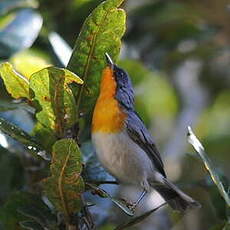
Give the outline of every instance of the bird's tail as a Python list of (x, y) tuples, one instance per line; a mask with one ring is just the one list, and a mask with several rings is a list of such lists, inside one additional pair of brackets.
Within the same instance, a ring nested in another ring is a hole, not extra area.
[(187, 210), (187, 209), (196, 208), (200, 207), (201, 206), (198, 202), (194, 200), (183, 192), (173, 184), (165, 178), (163, 179), (163, 183), (159, 184), (154, 184), (153, 186), (156, 190), (168, 203), (174, 210), (177, 210), (183, 212)]

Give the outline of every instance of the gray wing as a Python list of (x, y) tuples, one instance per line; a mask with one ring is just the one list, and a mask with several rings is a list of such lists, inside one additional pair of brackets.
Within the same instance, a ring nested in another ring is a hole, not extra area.
[(128, 134), (133, 141), (137, 144), (144, 150), (151, 160), (156, 169), (165, 177), (166, 177), (162, 160), (161, 159), (159, 152), (156, 147), (154, 143), (153, 138), (149, 132), (146, 128), (143, 122), (139, 116), (133, 111), (129, 111), (129, 113), (126, 125)]

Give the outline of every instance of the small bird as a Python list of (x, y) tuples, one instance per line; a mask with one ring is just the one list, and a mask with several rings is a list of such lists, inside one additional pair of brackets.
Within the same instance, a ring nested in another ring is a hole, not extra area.
[(103, 70), (99, 96), (94, 109), (92, 123), (92, 141), (95, 147), (98, 158), (105, 169), (122, 183), (135, 185), (141, 187), (143, 191), (137, 201), (132, 205), (134, 209), (144, 196), (148, 192), (153, 188), (165, 199), (172, 208), (183, 212), (189, 208), (198, 207), (199, 203), (184, 193), (167, 179), (162, 160), (153, 138), (136, 112), (134, 108), (134, 92), (129, 75), (115, 64), (106, 52), (107, 67)]

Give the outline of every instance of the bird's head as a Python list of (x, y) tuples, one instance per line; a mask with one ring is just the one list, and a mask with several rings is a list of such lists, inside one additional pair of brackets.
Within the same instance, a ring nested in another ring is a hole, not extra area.
[(134, 96), (132, 84), (129, 76), (128, 73), (121, 68), (118, 67), (112, 60), (108, 53), (105, 54), (105, 55), (107, 63), (107, 68), (110, 72), (112, 76), (111, 75), (112, 78), (115, 82), (116, 87), (115, 88), (115, 93), (114, 97), (118, 100), (121, 105), (128, 109), (132, 109), (133, 108), (134, 100)]

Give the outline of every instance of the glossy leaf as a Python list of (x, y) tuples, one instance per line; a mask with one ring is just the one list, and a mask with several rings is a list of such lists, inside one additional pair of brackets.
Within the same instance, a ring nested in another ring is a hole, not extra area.
[(77, 73), (84, 80), (84, 84), (77, 89), (77, 111), (82, 113), (86, 116), (88, 116), (92, 110), (98, 95), (100, 79), (102, 70), (105, 66), (105, 52), (109, 53), (114, 60), (118, 56), (121, 44), (121, 38), (125, 30), (125, 12), (118, 8), (124, 0), (107, 0), (99, 5), (90, 15), (86, 20), (83, 26), (79, 36), (76, 41), (73, 53), (68, 64), (67, 68)]
[(11, 96), (17, 99), (20, 98), (29, 98), (29, 83), (27, 79), (26, 78), (15, 71), (10, 63), (7, 62), (0, 65), (0, 73), (1, 77), (3, 80), (6, 88), (9, 94), (10, 92)]
[(205, 150), (203, 146), (196, 136), (195, 135), (192, 130), (191, 127), (188, 127), (188, 132), (187, 137), (188, 135), (188, 141), (194, 148), (201, 158), (203, 162), (213, 181), (216, 185), (221, 195), (224, 199), (228, 207), (230, 207), (230, 197), (226, 190), (225, 189), (222, 182), (219, 177), (207, 154), (206, 155)]
[(5, 28), (0, 31), (0, 56), (3, 57), (8, 57), (16, 52), (22, 50), (31, 46), (37, 37), (40, 31), (43, 22), (42, 18), (39, 14), (34, 11), (30, 9), (23, 9), (25, 10), (20, 10), (12, 22), (9, 23)]
[(4, 133), (8, 135), (22, 144), (25, 145), (29, 152), (30, 152), (35, 156), (39, 156), (46, 160), (49, 160), (49, 158), (46, 153), (36, 142), (30, 135), (23, 130), (11, 123), (2, 118), (0, 118), (0, 130)]
[(76, 143), (73, 139), (63, 139), (56, 142), (53, 147), (53, 153), (51, 167), (51, 177), (44, 180), (44, 186), (45, 192), (48, 198), (56, 208), (60, 212), (64, 213), (66, 219), (68, 222), (70, 217), (76, 212), (80, 210), (81, 206), (81, 193), (84, 192), (84, 183), (81, 174), (82, 169), (81, 156), (80, 151)]
[(68, 86), (69, 83), (75, 82), (82, 85), (82, 80), (77, 76), (73, 73), (68, 70), (54, 67), (49, 67), (44, 69), (33, 74), (30, 79), (30, 89), (32, 90), (31, 94), (33, 99), (34, 104), (37, 109), (36, 117), (39, 122), (48, 129), (53, 131), (57, 137), (63, 137), (66, 129), (70, 128), (76, 121), (76, 107), (74, 98), (71, 90)]

